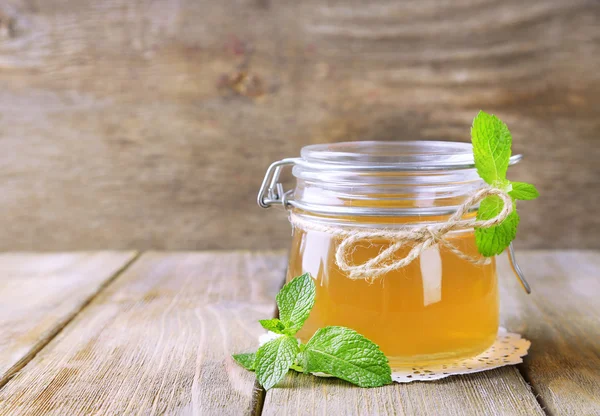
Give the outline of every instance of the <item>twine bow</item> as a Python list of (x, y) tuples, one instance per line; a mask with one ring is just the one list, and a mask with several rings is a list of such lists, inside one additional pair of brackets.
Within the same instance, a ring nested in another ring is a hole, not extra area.
[[(290, 221), (294, 227), (328, 233), (343, 238), (342, 242), (338, 245), (335, 256), (336, 263), (340, 270), (346, 273), (348, 278), (355, 280), (363, 279), (372, 281), (391, 271), (405, 267), (417, 258), (426, 249), (436, 244), (442, 244), (460, 257), (476, 264), (484, 264), (490, 261), (484, 257), (474, 258), (465, 254), (446, 240), (446, 234), (452, 231), (464, 230), (472, 228), (489, 228), (500, 224), (513, 210), (512, 198), (504, 190), (490, 186), (486, 186), (473, 193), (446, 222), (439, 224), (427, 225), (416, 228), (390, 229), (367, 229), (359, 232), (354, 228), (324, 225), (308, 220), (294, 213), (290, 213)], [(351, 264), (351, 258), (352, 248), (359, 242), (374, 239), (383, 239), (392, 242), (389, 247), (382, 251), (375, 257), (361, 264)], [(461, 219), (469, 209), (487, 197), (494, 195), (500, 197), (503, 202), (503, 207), (499, 214), (489, 220)], [(413, 247), (404, 257), (395, 258), (395, 253), (401, 248), (408, 245)]]

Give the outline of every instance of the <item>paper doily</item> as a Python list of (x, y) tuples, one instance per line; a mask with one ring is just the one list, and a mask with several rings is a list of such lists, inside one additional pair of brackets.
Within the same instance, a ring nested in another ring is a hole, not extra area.
[(472, 373), (485, 371), (508, 365), (515, 365), (523, 362), (522, 357), (526, 356), (531, 343), (527, 340), (523, 338), (518, 334), (507, 332), (507, 329), (500, 327), (498, 333), (496, 340), (492, 346), (479, 355), (475, 357), (436, 364), (399, 369), (394, 367), (392, 370), (392, 380), (399, 383), (406, 383), (416, 381), (425, 381), (436, 380), (455, 375)]
[[(506, 328), (500, 327), (498, 333), (496, 340), (492, 346), (478, 356), (464, 359), (423, 366), (414, 366), (407, 368), (392, 368), (392, 381), (400, 383), (407, 383), (415, 381), (428, 381), (441, 379), (454, 375), (474, 373), (493, 369), (504, 366), (518, 364), (523, 362), (522, 357), (526, 356), (531, 343), (527, 340), (522, 338), (520, 334), (507, 332)], [(259, 336), (259, 344), (261, 345), (281, 335), (269, 332)], [(329, 377), (324, 374), (316, 374), (314, 375)]]

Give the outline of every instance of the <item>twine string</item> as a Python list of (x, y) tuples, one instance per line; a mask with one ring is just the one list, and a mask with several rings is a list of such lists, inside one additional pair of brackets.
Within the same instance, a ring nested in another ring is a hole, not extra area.
[[(498, 225), (512, 213), (513, 207), (512, 199), (505, 190), (489, 186), (477, 190), (452, 214), (446, 222), (418, 227), (395, 229), (372, 229), (358, 230), (352, 227), (334, 226), (321, 224), (306, 219), (294, 213), (290, 213), (290, 221), (293, 226), (305, 230), (319, 231), (343, 238), (336, 251), (335, 256), (336, 263), (340, 270), (346, 273), (348, 278), (355, 280), (363, 279), (372, 281), (391, 271), (405, 267), (421, 255), (423, 251), (436, 244), (440, 244), (447, 248), (460, 257), (474, 264), (486, 264), (491, 260), (482, 256), (473, 257), (464, 253), (447, 240), (446, 236), (449, 232), (474, 228), (488, 228)], [(503, 201), (503, 208), (495, 217), (486, 220), (469, 219), (465, 220), (461, 219), (472, 207), (487, 197), (493, 195), (497, 196)], [(380, 239), (391, 241), (390, 245), (376, 256), (361, 264), (352, 264), (351, 260), (353, 247), (363, 241), (368, 241), (375, 239)], [(412, 247), (404, 257), (397, 258), (396, 252), (406, 246)]]

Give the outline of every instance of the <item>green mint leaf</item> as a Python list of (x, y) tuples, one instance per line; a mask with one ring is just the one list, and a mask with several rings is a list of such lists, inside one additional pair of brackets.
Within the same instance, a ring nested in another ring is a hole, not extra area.
[(244, 353), (242, 354), (236, 354), (232, 355), (232, 356), (236, 362), (248, 370), (253, 371), (255, 370), (255, 358), (256, 354), (254, 353)]
[(361, 387), (376, 387), (391, 383), (391, 370), (387, 359), (377, 345), (355, 331), (348, 328), (336, 326), (330, 326), (318, 330), (308, 342), (305, 349), (301, 354), (301, 363), (306, 372), (322, 372), (350, 382)]
[(303, 325), (310, 313), (315, 301), (315, 286), (309, 272), (293, 279), (284, 286), (276, 296), (276, 300), (279, 311), (279, 318), (285, 327), (284, 333), (291, 335), (295, 334)]
[(532, 200), (539, 197), (539, 193), (534, 185), (526, 183), (520, 182), (512, 182), (512, 190), (508, 193), (513, 199), (522, 200)]
[(277, 384), (289, 371), (290, 367), (294, 363), (298, 353), (298, 341), (293, 337), (288, 335), (284, 335), (268, 342), (259, 348), (256, 354), (255, 367), (257, 378), (260, 384), (267, 390)]
[(292, 364), (289, 368), (297, 372), (304, 373), (304, 369), (298, 364)]
[[(480, 253), (487, 257), (493, 256), (501, 253), (510, 243), (515, 238), (519, 219), (516, 209), (514, 209), (501, 224), (488, 228), (476, 228), (475, 231), (476, 244)], [(484, 199), (480, 204), (477, 215), (477, 220), (487, 220), (493, 218), (499, 214), (503, 207), (503, 201), (497, 196), (493, 195)]]
[(493, 185), (497, 182), (506, 179), (506, 174), (511, 154), (511, 149), (512, 137), (506, 125), (496, 117), (487, 113), (480, 111), (473, 121), (471, 132), (475, 164), (479, 176), (488, 184)]
[(273, 319), (263, 320), (259, 320), (259, 322), (262, 326), (264, 328), (275, 333), (279, 334), (283, 334), (285, 329), (287, 328), (285, 326), (279, 319), (275, 318)]

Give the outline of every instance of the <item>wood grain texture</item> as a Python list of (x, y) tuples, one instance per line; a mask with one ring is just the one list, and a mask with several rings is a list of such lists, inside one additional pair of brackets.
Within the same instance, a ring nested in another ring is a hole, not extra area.
[(453, 415), (524, 415), (544, 415), (544, 413), (515, 367), (493, 370), (488, 372), (430, 382), (417, 382), (409, 384), (396, 384), (373, 389), (359, 389), (340, 380), (325, 379), (301, 374), (289, 375), (282, 385), (267, 392), (263, 415), (321, 414), (374, 416), (375, 415)]
[(0, 254), (0, 388), (65, 326), (111, 279), (116, 274), (134, 258), (134, 252), (97, 252), (91, 253), (38, 254), (6, 253)]
[(521, 368), (527, 380), (531, 382), (545, 409), (550, 415), (600, 415), (600, 304), (597, 299), (600, 292), (600, 252), (582, 251), (564, 252), (540, 251), (523, 253), (518, 257), (524, 272), (533, 286), (533, 292), (529, 297), (524, 294), (512, 276), (506, 261), (500, 263), (500, 271), (505, 277), (502, 296), (503, 316), (508, 327), (519, 332), (532, 341), (532, 347)]
[(230, 357), (231, 353), (248, 351), (256, 347), (257, 337), (263, 331), (256, 320), (273, 315), (274, 309), (273, 299), (283, 280), (286, 260), (283, 253), (151, 253), (145, 254), (94, 300), (44, 349), (0, 391), (0, 415), (30, 414), (57, 415), (91, 414), (114, 415), (139, 414), (205, 414), (238, 415), (255, 410), (254, 374), (239, 367)]
[(441, 139), (467, 141), (471, 120), (479, 108), (498, 114), (512, 128), (515, 151), (527, 154), (523, 164), (510, 170), (513, 179), (537, 183), (542, 195), (538, 202), (523, 204), (519, 247), (599, 248), (600, 217), (588, 215), (600, 191), (600, 70), (600, 4), (595, 0), (548, 0), (541, 2), (478, 0), (399, 2), (389, 0), (363, 1), (226, 0), (215, 2), (132, 0), (10, 0), (0, 3), (0, 229), (0, 249), (94, 249), (106, 247), (147, 249), (278, 248), (288, 244), (290, 230), (284, 215), (260, 210), (255, 204), (255, 195), (267, 165), (278, 158), (296, 156), (303, 145), (344, 140)]

